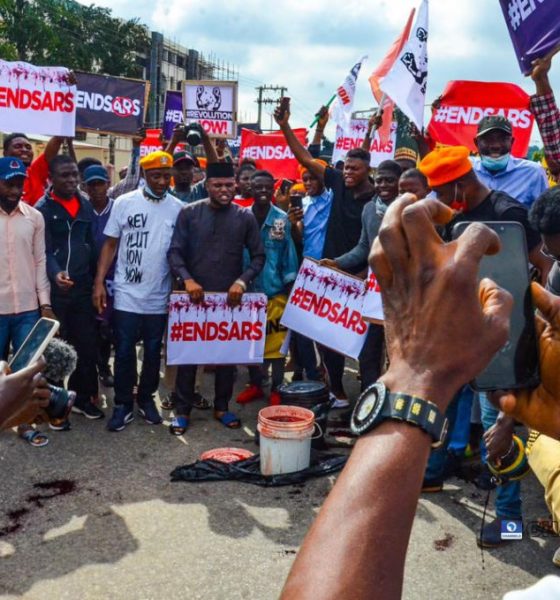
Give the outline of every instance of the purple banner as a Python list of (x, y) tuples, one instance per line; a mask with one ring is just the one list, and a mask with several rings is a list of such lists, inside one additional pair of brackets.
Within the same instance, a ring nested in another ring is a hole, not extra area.
[(522, 72), (527, 75), (531, 72), (532, 68), (531, 64), (534, 59), (543, 57), (560, 44), (560, 30), (559, 5), (558, 0), (499, 0)]
[(166, 91), (165, 106), (162, 127), (162, 135), (165, 140), (170, 140), (172, 136), (174, 127), (179, 123), (183, 123), (183, 108), (182, 95), (181, 91)]

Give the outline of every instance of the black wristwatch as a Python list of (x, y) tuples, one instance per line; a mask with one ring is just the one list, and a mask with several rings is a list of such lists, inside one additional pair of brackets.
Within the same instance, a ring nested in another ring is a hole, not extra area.
[(435, 404), (418, 397), (400, 393), (391, 393), (382, 382), (376, 382), (368, 387), (359, 397), (351, 418), (351, 431), (357, 435), (362, 435), (372, 430), (388, 419), (406, 422), (419, 427), (429, 434), (433, 441), (432, 448), (439, 448), (445, 440), (448, 428), (448, 421)]

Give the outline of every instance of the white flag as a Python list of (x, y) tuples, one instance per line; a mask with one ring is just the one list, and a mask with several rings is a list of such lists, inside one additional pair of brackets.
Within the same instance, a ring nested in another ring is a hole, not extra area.
[(357, 79), (362, 65), (368, 56), (363, 56), (352, 68), (342, 84), (336, 91), (336, 98), (333, 103), (331, 109), (331, 119), (344, 130), (349, 129), (355, 94)]
[(416, 20), (409, 37), (398, 58), (389, 72), (381, 82), (380, 88), (421, 131), (423, 125), (424, 110), (428, 71), (427, 43), (428, 37), (428, 15), (429, 11), (428, 0), (423, 0), (417, 14)]

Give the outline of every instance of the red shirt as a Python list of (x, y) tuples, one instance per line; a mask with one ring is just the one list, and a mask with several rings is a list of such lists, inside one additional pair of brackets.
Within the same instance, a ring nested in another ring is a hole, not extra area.
[(50, 195), (53, 200), (61, 205), (70, 215), (74, 220), (78, 214), (80, 207), (80, 203), (77, 195), (69, 199), (63, 198), (56, 196), (52, 191)]
[(244, 198), (241, 196), (235, 196), (232, 202), (235, 204), (244, 208), (250, 208), (252, 207), (254, 203), (254, 199), (252, 198)]
[(48, 164), (43, 153), (35, 159), (27, 169), (27, 176), (24, 182), (22, 200), (33, 206), (44, 195), (48, 180), (49, 170)]

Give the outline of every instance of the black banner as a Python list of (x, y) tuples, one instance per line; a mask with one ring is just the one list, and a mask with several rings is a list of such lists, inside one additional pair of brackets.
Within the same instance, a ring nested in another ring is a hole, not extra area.
[(76, 116), (76, 129), (84, 129), (124, 135), (134, 135), (143, 125), (147, 82), (110, 76), (81, 73), (77, 73)]

